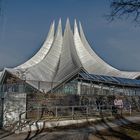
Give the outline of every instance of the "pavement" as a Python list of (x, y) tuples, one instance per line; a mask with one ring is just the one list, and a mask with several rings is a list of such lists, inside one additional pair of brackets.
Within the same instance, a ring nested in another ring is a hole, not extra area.
[[(57, 129), (59, 128), (52, 130), (38, 130), (34, 132), (23, 133), (21, 134), (10, 133), (3, 130), (0, 130), (0, 140), (92, 140), (91, 135), (95, 133), (97, 133), (101, 131), (106, 129), (111, 130), (113, 130), (113, 128), (118, 127), (124, 125), (133, 124), (131, 125), (138, 124), (136, 128), (140, 130), (140, 121), (140, 116), (129, 116), (131, 117), (120, 118), (112, 121), (104, 120), (103, 118), (102, 122), (99, 123), (95, 122), (97, 123), (92, 122), (85, 126), (77, 128), (65, 128)], [(127, 140), (131, 139), (130, 140), (132, 139), (128, 137), (121, 134), (122, 138), (126, 138)]]

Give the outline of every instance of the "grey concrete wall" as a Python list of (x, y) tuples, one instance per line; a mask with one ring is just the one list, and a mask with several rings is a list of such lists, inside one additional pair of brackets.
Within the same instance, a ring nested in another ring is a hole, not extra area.
[[(21, 112), (25, 112), (26, 110), (26, 93), (13, 93), (7, 92), (9, 93), (5, 93), (4, 101), (4, 105), (3, 120), (3, 126), (9, 126), (13, 124), (19, 120), (19, 115)], [(22, 115), (23, 118), (25, 118), (25, 115)]]

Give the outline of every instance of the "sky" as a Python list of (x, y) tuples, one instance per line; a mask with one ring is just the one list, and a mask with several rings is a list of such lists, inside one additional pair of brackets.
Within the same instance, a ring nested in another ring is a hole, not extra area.
[(49, 30), (49, 26), (54, 19), (57, 25), (59, 18), (63, 19), (62, 20), (63, 28), (64, 28), (67, 17), (69, 17), (72, 28), (75, 17), (79, 21), (81, 21), (85, 34), (89, 43), (96, 53), (109, 64), (121, 70), (136, 71), (140, 71), (140, 26), (136, 26), (131, 20), (117, 20), (110, 22), (106, 19), (105, 15), (109, 14), (109, 0), (0, 0), (0, 5), (1, 9), (0, 14), (0, 69), (7, 67), (14, 67), (26, 61), (31, 57), (38, 51), (46, 37)]

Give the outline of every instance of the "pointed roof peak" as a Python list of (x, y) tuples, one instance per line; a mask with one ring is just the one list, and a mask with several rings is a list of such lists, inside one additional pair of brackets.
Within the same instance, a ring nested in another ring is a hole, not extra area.
[(66, 22), (65, 29), (64, 33), (69, 30), (70, 32), (71, 30), (71, 28), (69, 18), (67, 18)]
[(77, 21), (78, 20), (74, 19), (74, 26), (77, 26)]
[(67, 18), (66, 23), (66, 27), (70, 27), (70, 22), (69, 18)]
[(56, 35), (55, 37), (61, 35), (62, 35), (62, 28), (61, 19), (60, 17), (57, 28)]
[(55, 35), (54, 34), (55, 26), (55, 21), (53, 19), (53, 23), (52, 21), (49, 31), (48, 36), (51, 34)]
[(85, 36), (84, 33), (81, 22), (79, 20), (79, 31), (80, 29), (79, 33), (80, 31), (80, 36)]
[(61, 18), (59, 18), (58, 24), (61, 24)]
[(74, 21), (74, 34), (77, 33), (79, 34), (78, 27), (76, 19)]
[(53, 20), (51, 25), (54, 26), (55, 24), (55, 20)]
[(80, 20), (79, 23), (79, 28), (82, 28), (82, 25)]
[(66, 23), (66, 24), (70, 24), (69, 16), (68, 18), (67, 16)]
[(61, 18), (59, 18), (57, 30), (60, 29), (62, 30), (62, 25)]

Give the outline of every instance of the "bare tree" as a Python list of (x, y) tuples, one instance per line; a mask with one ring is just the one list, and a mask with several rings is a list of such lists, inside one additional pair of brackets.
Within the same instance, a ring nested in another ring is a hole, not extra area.
[(110, 6), (111, 12), (109, 16), (109, 19), (114, 20), (116, 18), (130, 18), (134, 21), (138, 23), (140, 23), (140, 0), (111, 0)]

